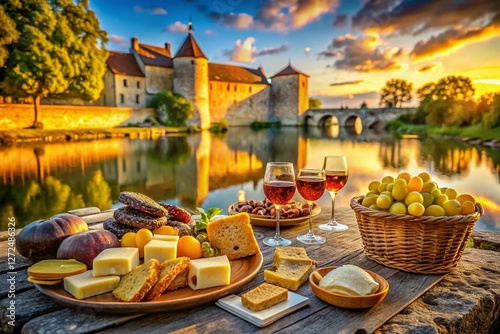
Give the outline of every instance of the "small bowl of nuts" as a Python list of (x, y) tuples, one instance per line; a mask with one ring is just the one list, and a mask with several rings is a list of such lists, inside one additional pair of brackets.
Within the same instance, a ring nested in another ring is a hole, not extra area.
[[(236, 202), (229, 206), (227, 214), (232, 215), (243, 212), (247, 212), (249, 214), (251, 223), (253, 225), (267, 227), (276, 227), (276, 210), (273, 204), (266, 198), (264, 200), (258, 201), (252, 200)], [(306, 202), (302, 204), (291, 200), (290, 202), (282, 206), (280, 213), (280, 226), (293, 226), (299, 224), (308, 220), (309, 216), (309, 208)], [(320, 205), (314, 204), (312, 208), (312, 217), (318, 215), (321, 211)]]

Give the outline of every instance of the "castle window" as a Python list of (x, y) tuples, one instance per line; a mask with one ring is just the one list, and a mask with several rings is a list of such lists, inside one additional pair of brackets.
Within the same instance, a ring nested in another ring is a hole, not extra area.
[(120, 94), (120, 103), (123, 104), (125, 103), (124, 95), (122, 94)]
[(230, 84), (228, 83), (227, 87), (227, 91), (231, 90), (230, 89)]
[(136, 95), (136, 104), (139, 104), (140, 102), (140, 100), (139, 95)]
[(210, 83), (210, 90), (212, 90), (212, 83)]
[(305, 81), (302, 82), (302, 87), (305, 87)]
[(140, 81), (137, 81), (137, 88), (140, 88)]
[(123, 83), (124, 87), (127, 87), (127, 80), (125, 79), (124, 78)]
[(106, 94), (103, 94), (103, 104), (106, 105), (106, 101), (107, 103), (106, 99), (107, 100)]
[(194, 65), (194, 60), (191, 60), (191, 64)]
[(250, 94), (252, 91), (252, 87), (250, 85), (249, 90)]
[(234, 90), (235, 91), (237, 91), (237, 85), (235, 83)]

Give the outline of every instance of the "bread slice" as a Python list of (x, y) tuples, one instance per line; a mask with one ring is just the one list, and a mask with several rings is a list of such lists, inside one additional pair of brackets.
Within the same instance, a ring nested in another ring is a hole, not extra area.
[(151, 300), (161, 295), (178, 275), (187, 268), (189, 268), (190, 260), (188, 257), (181, 257), (165, 261), (161, 265), (159, 276), (157, 281), (153, 287), (148, 291), (144, 297), (144, 300)]
[(284, 261), (307, 264), (311, 264), (316, 265), (316, 262), (309, 258), (304, 248), (302, 247), (276, 247), (273, 260), (274, 260), (273, 267), (272, 265), (272, 270), (276, 271), (280, 264)]
[(293, 261), (282, 260), (276, 271), (264, 270), (264, 280), (269, 283), (278, 285), (293, 291), (295, 291), (307, 280), (309, 276), (316, 267), (316, 266), (311, 263), (302, 263)]
[(220, 255), (226, 255), (230, 261), (232, 260), (256, 254), (260, 252), (259, 246), (255, 238), (248, 213), (241, 213), (234, 215), (225, 217), (209, 223), (206, 228), (209, 240), (213, 247), (219, 250)]
[(160, 264), (158, 260), (154, 259), (150, 259), (150, 260), (141, 265), (134, 267), (129, 273), (122, 277), (118, 286), (114, 289), (112, 293), (115, 298), (121, 301), (130, 302), (137, 302), (141, 301), (150, 289), (157, 281), (160, 268)]
[(172, 291), (181, 288), (187, 287), (188, 285), (188, 281), (189, 267), (188, 267), (177, 275), (171, 283), (167, 286), (166, 291)]
[(255, 288), (245, 293), (241, 297), (241, 301), (243, 306), (253, 311), (260, 311), (271, 307), (281, 302), (286, 300), (288, 297), (288, 290), (279, 286), (267, 283), (263, 283)]

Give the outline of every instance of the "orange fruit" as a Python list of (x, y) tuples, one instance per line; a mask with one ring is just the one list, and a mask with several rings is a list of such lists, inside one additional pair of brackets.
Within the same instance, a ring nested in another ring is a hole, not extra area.
[(402, 173), (398, 174), (397, 179), (403, 179), (408, 183), (412, 177), (410, 173), (406, 172), (400, 172)]
[(469, 201), (473, 203), (474, 204), (476, 203), (475, 199), (472, 195), (466, 194), (461, 194), (456, 197), (456, 198), (462, 205), (465, 201)]
[(139, 249), (139, 257), (142, 258), (144, 257), (144, 246), (151, 241), (153, 237), (153, 233), (148, 229), (143, 228), (143, 229), (138, 230), (137, 233), (135, 240), (136, 247), (140, 248)]
[(408, 192), (415, 191), (419, 192), (422, 190), (424, 181), (418, 176), (415, 176), (411, 178), (407, 185)]
[(177, 257), (181, 257), (185, 256), (191, 259), (199, 259), (202, 255), (202, 247), (200, 242), (194, 237), (189, 235), (186, 235), (179, 238), (177, 246)]
[(475, 210), (475, 204), (472, 202), (468, 200), (467, 200), (460, 204), (462, 204), (461, 213), (459, 214), (465, 215), (473, 213)]
[(171, 235), (175, 236), (178, 235), (178, 231), (174, 228), (172, 226), (164, 225), (166, 226), (162, 226), (154, 230), (153, 229), (153, 234), (167, 235)]
[(122, 236), (120, 243), (121, 247), (136, 247), (135, 241), (136, 235), (136, 233), (134, 232), (128, 232)]

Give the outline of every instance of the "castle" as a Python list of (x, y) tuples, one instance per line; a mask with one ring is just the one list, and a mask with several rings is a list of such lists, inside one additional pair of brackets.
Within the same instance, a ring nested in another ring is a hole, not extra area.
[(143, 108), (147, 106), (154, 95), (162, 91), (169, 90), (180, 94), (193, 103), (194, 115), (188, 122), (204, 129), (209, 128), (211, 123), (226, 120), (230, 126), (241, 126), (248, 125), (254, 121), (272, 121), (279, 120), (284, 125), (300, 125), (300, 116), (309, 108), (308, 93), (308, 76), (294, 68), (291, 64), (272, 76), (269, 81), (262, 67), (255, 69), (232, 65), (209, 63), (207, 58), (194, 38), (190, 29), (188, 35), (173, 58), (168, 42), (163, 47), (141, 44), (136, 37), (132, 38), (129, 53), (111, 51), (107, 63), (107, 68), (104, 78), (104, 89), (96, 104), (107, 106)]

